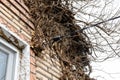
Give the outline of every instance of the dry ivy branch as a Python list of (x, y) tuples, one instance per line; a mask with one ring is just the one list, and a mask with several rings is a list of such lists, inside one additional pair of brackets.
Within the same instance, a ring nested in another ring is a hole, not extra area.
[[(99, 15), (99, 18), (91, 13), (91, 14), (86, 13), (86, 7), (99, 7), (95, 5), (98, 4), (93, 0), (24, 0), (24, 1), (26, 5), (29, 9), (30, 10), (30, 14), (34, 22), (35, 29), (31, 43), (31, 46), (36, 55), (45, 55), (40, 52), (48, 47), (49, 52), (52, 52), (49, 54), (51, 57), (52, 58), (57, 57), (59, 60), (62, 67), (62, 70), (63, 76), (61, 76), (60, 80), (94, 80), (89, 78), (89, 75), (91, 72), (90, 59), (89, 61), (88, 55), (90, 55), (94, 45), (92, 45), (91, 40), (90, 41), (88, 35), (90, 31), (87, 26), (83, 28), (81, 27), (87, 25), (91, 27), (90, 25), (95, 26), (104, 32), (108, 34), (105, 29), (105, 28), (99, 26), (99, 24), (103, 23), (107, 23), (106, 22), (111, 20), (115, 18), (107, 19), (109, 20), (105, 21), (100, 18), (102, 14)], [(81, 20), (77, 20), (73, 16), (77, 13), (82, 13), (82, 14), (91, 16), (95, 18), (92, 22), (89, 22), (82, 20), (82, 17), (81, 18)], [(81, 6), (79, 9), (73, 5), (79, 2), (81, 2)], [(96, 20), (101, 20), (103, 20), (99, 23), (96, 24)], [(87, 29), (89, 30), (87, 33), (87, 34), (82, 30)], [(80, 24), (81, 22), (81, 26), (80, 26), (75, 22), (79, 21)], [(108, 1), (105, 6), (110, 3)], [(92, 33), (92, 36), (94, 36), (93, 32), (91, 32), (90, 34)], [(93, 22), (95, 22), (95, 24), (90, 24)], [(86, 69), (87, 71), (89, 74), (86, 74)], [(93, 3), (95, 4), (90, 4)]]
[[(86, 78), (88, 78), (84, 71), (85, 66), (89, 66), (90, 70), (91, 71), (90, 65), (89, 64), (89, 60), (87, 55), (90, 54), (90, 49), (91, 45), (86, 39), (85, 35), (81, 33), (77, 32), (74, 31), (79, 30), (80, 30), (80, 26), (76, 25), (74, 19), (74, 15), (72, 11), (67, 8), (68, 6), (63, 4), (61, 0), (26, 0), (25, 2), (28, 7), (29, 7), (30, 11), (30, 13), (35, 22), (35, 32), (33, 36), (32, 43), (32, 45), (36, 54), (37, 54), (46, 47), (48, 46), (55, 54), (59, 60), (62, 67), (62, 71), (64, 76), (61, 77), (60, 80), (86, 80)], [(59, 36), (65, 36), (66, 34), (67, 37), (66, 37), (59, 39)], [(44, 47), (43, 45), (46, 44), (47, 41), (47, 46)], [(67, 2), (64, 4), (68, 4), (68, 1), (64, 1)], [(73, 36), (71, 37), (68, 36), (67, 35)], [(52, 56), (53, 54), (51, 53), (50, 55)], [(56, 37), (57, 35), (57, 38), (53, 38)]]

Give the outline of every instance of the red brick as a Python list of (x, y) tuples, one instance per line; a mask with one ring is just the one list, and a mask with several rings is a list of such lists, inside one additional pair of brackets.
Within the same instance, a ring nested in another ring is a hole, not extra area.
[(36, 75), (32, 73), (30, 75), (30, 80), (36, 80)]
[(37, 72), (36, 71), (36, 66), (32, 64), (30, 64), (30, 71), (33, 73)]
[(34, 57), (35, 57), (35, 53), (31, 50), (30, 51), (30, 55)]
[(30, 59), (30, 63), (34, 65), (35, 65), (36, 60), (34, 59), (36, 58), (31, 56)]

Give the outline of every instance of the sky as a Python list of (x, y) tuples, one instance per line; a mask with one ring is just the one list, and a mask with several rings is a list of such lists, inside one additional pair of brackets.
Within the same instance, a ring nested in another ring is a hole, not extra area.
[(120, 58), (112, 58), (103, 62), (95, 62), (91, 63), (91, 64), (93, 68), (93, 70), (91, 76), (92, 77), (96, 78), (98, 80), (120, 80)]
[[(103, 62), (93, 62), (91, 63), (93, 71), (92, 70), (91, 77), (97, 78), (95, 79), (99, 80), (120, 80), (120, 57), (115, 57), (110, 59), (109, 59)], [(116, 9), (116, 10), (119, 9), (120, 5), (120, 0), (114, 0), (114, 2), (112, 6), (112, 7)], [(120, 37), (119, 35), (118, 37)], [(120, 44), (119, 42), (118, 44)]]

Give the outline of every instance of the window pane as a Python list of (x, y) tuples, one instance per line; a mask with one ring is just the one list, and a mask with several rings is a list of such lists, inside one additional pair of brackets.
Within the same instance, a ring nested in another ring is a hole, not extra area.
[(5, 80), (6, 72), (7, 67), (7, 63), (8, 55), (4, 52), (1, 50), (0, 51), (0, 80)]

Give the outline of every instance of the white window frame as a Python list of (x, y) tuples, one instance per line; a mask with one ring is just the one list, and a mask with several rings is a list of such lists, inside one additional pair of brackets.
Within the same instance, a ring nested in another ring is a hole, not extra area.
[(0, 50), (1, 50), (8, 54), (8, 60), (6, 69), (6, 73), (5, 80), (15, 80), (17, 76), (14, 75), (17, 74), (18, 70), (18, 67), (19, 63), (18, 65), (19, 59), (19, 52), (14, 46), (10, 44), (0, 37), (0, 44), (4, 45), (2, 46), (0, 46)]
[[(15, 47), (11, 44), (9, 43), (5, 40), (1, 38), (0, 39), (0, 43), (4, 45), (14, 52), (16, 53), (14, 53), (15, 57), (14, 55), (15, 59), (15, 60), (14, 64), (15, 62), (14, 67), (15, 65), (13, 72), (14, 70), (13, 79), (14, 80), (30, 80), (30, 47), (28, 43), (23, 40), (18, 36), (7, 28), (5, 25), (1, 24), (0, 23), (0, 28), (2, 31), (6, 36), (8, 38), (12, 41), (13, 41), (14, 44), (14, 38), (17, 39), (19, 46), (20, 48), (20, 46), (24, 46), (23, 50), (22, 48), (22, 53), (23, 57), (21, 60), (20, 55), (20, 51)], [(7, 78), (11, 78), (10, 77), (10, 76), (9, 73), (7, 73), (8, 75), (5, 76), (9, 76), (9, 77)], [(8, 80), (9, 80), (9, 79), (5, 78)], [(0, 47), (2, 50), (1, 46)], [(6, 51), (5, 49), (4, 51)]]

